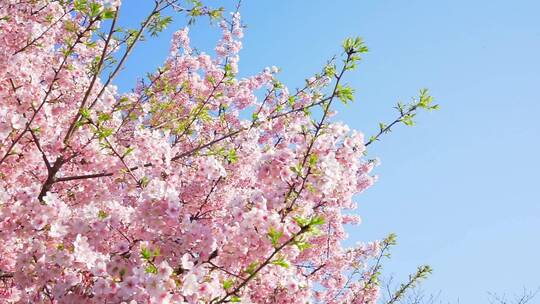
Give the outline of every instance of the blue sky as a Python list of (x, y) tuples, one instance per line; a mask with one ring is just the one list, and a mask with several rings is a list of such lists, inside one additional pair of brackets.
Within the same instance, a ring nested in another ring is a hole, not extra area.
[[(377, 122), (393, 120), (395, 114), (392, 108), (397, 100), (406, 101), (421, 88), (428, 87), (441, 107), (441, 111), (419, 114), (415, 128), (401, 126), (370, 148), (369, 155), (379, 157), (383, 163), (375, 170), (380, 179), (376, 185), (358, 197), (363, 224), (350, 230), (351, 241), (378, 239), (391, 232), (397, 232), (399, 243), (384, 271), (402, 280), (420, 264), (430, 264), (435, 271), (423, 287), (429, 292), (442, 292), (442, 298), (463, 303), (485, 303), (488, 291), (515, 294), (524, 287), (535, 288), (540, 286), (539, 238), (540, 224), (540, 125), (540, 0), (478, 0), (474, 1), (382, 0), (297, 1), (244, 0), (241, 11), (247, 28), (240, 63), (241, 75), (252, 75), (267, 66), (275, 65), (282, 68), (281, 79), (291, 88), (301, 85), (305, 79), (319, 70), (328, 58), (339, 53), (342, 40), (349, 36), (362, 36), (371, 50), (357, 71), (345, 79), (357, 90), (356, 101), (352, 106), (339, 108), (338, 119), (369, 135), (377, 131)], [(166, 56), (172, 32), (183, 26), (185, 19), (177, 18), (174, 24), (159, 37), (143, 44), (133, 55), (128, 67), (116, 82), (122, 90), (129, 90), (137, 77), (159, 65)], [(203, 20), (191, 29), (193, 44), (202, 50), (211, 50), (220, 32)], [(144, 14), (144, 8), (153, 1), (123, 0), (122, 24), (132, 24)], [(233, 1), (208, 1), (212, 5), (234, 5)]]

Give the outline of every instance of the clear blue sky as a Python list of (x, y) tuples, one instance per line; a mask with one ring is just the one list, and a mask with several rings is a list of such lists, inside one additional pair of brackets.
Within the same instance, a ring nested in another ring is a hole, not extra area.
[[(357, 91), (355, 105), (341, 109), (338, 118), (369, 135), (377, 131), (377, 122), (391, 120), (395, 114), (392, 107), (397, 100), (406, 101), (422, 87), (429, 88), (441, 107), (441, 111), (420, 114), (415, 128), (400, 127), (370, 149), (370, 156), (379, 156), (383, 164), (375, 170), (380, 177), (376, 185), (358, 197), (363, 224), (349, 231), (352, 241), (378, 239), (391, 232), (398, 233), (399, 243), (385, 269), (386, 274), (394, 273), (397, 279), (403, 279), (420, 264), (430, 264), (435, 272), (423, 286), (430, 292), (442, 291), (442, 299), (451, 300), (460, 299), (461, 303), (486, 303), (488, 291), (517, 293), (524, 287), (537, 288), (540, 284), (539, 238), (540, 224), (540, 119), (540, 0), (479, 0), (473, 1), (385, 0), (295, 1), (245, 0), (241, 10), (247, 29), (240, 64), (241, 74), (249, 75), (273, 64), (282, 68), (281, 79), (293, 89), (323, 65), (326, 59), (339, 52), (341, 41), (348, 36), (362, 36), (371, 50), (357, 71), (346, 79)], [(177, 17), (177, 22), (157, 39), (147, 42), (135, 52), (129, 67), (117, 82), (123, 91), (131, 88), (137, 76), (158, 66), (166, 56), (172, 31), (182, 26), (184, 19)], [(193, 44), (203, 50), (210, 50), (218, 37), (218, 29), (209, 29), (205, 20), (192, 29)], [(132, 23), (143, 14), (149, 0), (122, 0), (126, 4), (121, 23)], [(233, 5), (232, 1), (208, 1), (215, 5)]]

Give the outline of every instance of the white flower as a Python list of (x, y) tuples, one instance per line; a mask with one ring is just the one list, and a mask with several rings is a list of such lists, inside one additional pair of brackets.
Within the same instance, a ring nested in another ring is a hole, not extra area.
[(193, 274), (191, 273), (187, 275), (184, 278), (182, 286), (182, 291), (183, 289), (184, 294), (189, 296), (195, 294), (197, 291), (198, 286), (197, 277)]
[(67, 234), (67, 231), (66, 226), (62, 225), (62, 223), (56, 222), (55, 222), (51, 225), (50, 229), (49, 233), (48, 233), (50, 237), (54, 238), (58, 238), (62, 237)]
[(26, 122), (26, 120), (23, 116), (16, 114), (12, 116), (11, 121), (12, 127), (15, 129), (21, 129), (25, 126)]
[(183, 255), (181, 259), (181, 264), (183, 269), (188, 270), (192, 269), (194, 265), (194, 263), (190, 261), (190, 257), (187, 253)]
[(91, 248), (88, 242), (88, 238), (79, 234), (78, 234), (74, 243), (74, 256), (76, 261), (82, 263), (86, 264), (90, 270), (95, 264), (98, 257), (97, 253)]

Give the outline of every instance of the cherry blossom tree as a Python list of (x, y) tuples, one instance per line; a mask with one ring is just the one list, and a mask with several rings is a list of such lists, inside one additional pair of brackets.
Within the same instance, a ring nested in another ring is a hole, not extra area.
[[(361, 38), (349, 38), (343, 43), (341, 57), (332, 59), (301, 88), (290, 90), (278, 80), (278, 69), (272, 66), (249, 78), (237, 78), (243, 28), (238, 11), (225, 15), (223, 9), (208, 7), (198, 1), (155, 0), (153, 8), (135, 30), (118, 27), (121, 5), (119, 0), (5, 0), (0, 5), (0, 302), (5, 303), (338, 303), (375, 303), (378, 297), (380, 261), (394, 241), (392, 237), (347, 248), (340, 243), (347, 238), (344, 224), (358, 224), (353, 196), (372, 186), (376, 178), (370, 173), (377, 162), (366, 157), (366, 148), (398, 123), (411, 125), (418, 109), (436, 109), (425, 89), (411, 104), (397, 104), (398, 116), (392, 123), (380, 124), (380, 132), (369, 138), (332, 119), (334, 102), (352, 103), (355, 91), (343, 83), (344, 74), (354, 69), (367, 49)], [(171, 22), (171, 16), (188, 15), (188, 24), (204, 15), (218, 23), (223, 34), (211, 55), (193, 50), (186, 27), (174, 33), (169, 55), (161, 67), (134, 85), (131, 92), (120, 92), (114, 84), (135, 47), (146, 37), (157, 35)]]

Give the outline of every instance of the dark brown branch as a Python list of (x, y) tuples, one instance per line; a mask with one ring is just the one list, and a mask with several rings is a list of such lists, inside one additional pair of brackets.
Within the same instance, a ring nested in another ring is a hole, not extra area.
[(33, 140), (36, 146), (42, 155), (42, 157), (47, 168), (49, 172), (51, 171), (52, 167), (46, 155), (40, 145), (39, 140), (32, 129), (29, 129), (29, 131), (33, 138)]

